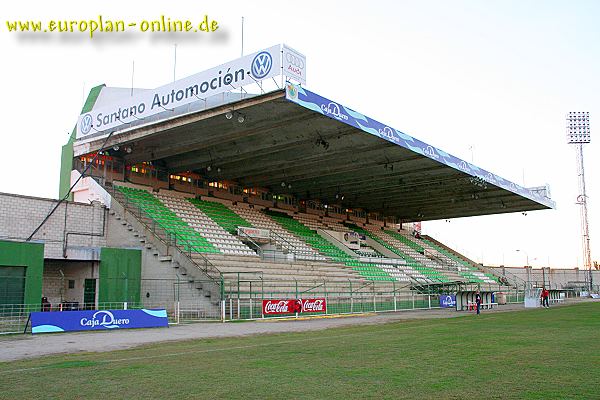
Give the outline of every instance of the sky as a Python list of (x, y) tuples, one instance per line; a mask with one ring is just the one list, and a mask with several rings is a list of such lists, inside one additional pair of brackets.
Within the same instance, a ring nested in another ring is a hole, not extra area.
[[(241, 56), (241, 20), (244, 16), (244, 53), (249, 53), (284, 42), (307, 56), (307, 88), (512, 181), (529, 187), (549, 184), (557, 209), (423, 223), (424, 231), (478, 262), (493, 265), (569, 268), (582, 265), (581, 234), (575, 148), (566, 144), (565, 114), (570, 111), (590, 111), (592, 143), (584, 147), (592, 258), (600, 261), (600, 156), (594, 130), (600, 112), (598, 72), (600, 68), (600, 2), (579, 0), (562, 1), (544, 0), (455, 0), (286, 2), (158, 1), (49, 2), (33, 1), (1, 3), (0, 47), (2, 54), (0, 109), (2, 113), (0, 172), (0, 191), (57, 199), (61, 146), (66, 143), (91, 86), (131, 87), (133, 74), (134, 87), (155, 88), (187, 76)], [(199, 21), (206, 15), (220, 26), (213, 33), (152, 33), (135, 31), (97, 34), (92, 38), (83, 33), (40, 33), (20, 34), (8, 31), (6, 20), (83, 20), (99, 18), (116, 20), (139, 21), (166, 17)], [(177, 48), (177, 64), (174, 72), (174, 44)]]

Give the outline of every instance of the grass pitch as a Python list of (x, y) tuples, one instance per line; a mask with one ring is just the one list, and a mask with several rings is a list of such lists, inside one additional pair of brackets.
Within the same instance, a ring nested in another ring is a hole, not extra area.
[(390, 398), (443, 399), (513, 398), (528, 399), (600, 399), (600, 303), (586, 303), (577, 305), (520, 312), (494, 313), (448, 319), (413, 320), (373, 326), (359, 326), (315, 332), (190, 341), (155, 345), (115, 352), (53, 356), (24, 361), (0, 363), (0, 399), (67, 398), (92, 399), (180, 398), (199, 399), (229, 398), (316, 399)]

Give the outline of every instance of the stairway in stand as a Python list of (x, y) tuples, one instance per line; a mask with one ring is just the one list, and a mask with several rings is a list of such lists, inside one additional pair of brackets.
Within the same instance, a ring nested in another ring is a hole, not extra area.
[(243, 243), (239, 239), (228, 232), (186, 198), (160, 193), (156, 196), (183, 220), (204, 237), (223, 254), (238, 256), (251, 256), (258, 257), (256, 253)]

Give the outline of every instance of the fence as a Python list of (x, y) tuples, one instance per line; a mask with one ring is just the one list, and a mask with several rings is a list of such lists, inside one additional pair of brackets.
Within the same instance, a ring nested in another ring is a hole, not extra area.
[[(226, 320), (240, 320), (275, 317), (262, 315), (262, 301), (272, 299), (297, 299), (326, 298), (327, 308), (326, 314), (343, 314), (402, 311), (402, 310), (431, 309), (440, 308), (440, 297), (454, 292), (420, 293), (405, 286), (396, 288), (394, 283), (379, 283), (373, 282), (353, 288), (352, 283), (343, 284), (339, 282), (324, 282), (305, 290), (302, 282), (292, 281), (285, 282), (278, 281), (279, 291), (270, 286), (270, 282), (262, 282), (254, 281), (254, 286), (246, 284), (245, 289), (238, 289), (232, 285), (224, 289), (222, 307), (222, 318)], [(518, 289), (502, 290), (508, 303), (522, 303), (524, 299), (524, 291)], [(278, 317), (295, 316), (294, 312), (276, 316)], [(243, 281), (238, 283), (238, 287), (243, 288)]]
[[(318, 294), (312, 293), (307, 297), (314, 298), (325, 298), (327, 306), (326, 312), (312, 314), (312, 315), (325, 314), (341, 314), (364, 313), (407, 310), (418, 309), (428, 309), (439, 308), (439, 295), (426, 295), (410, 293), (391, 293), (370, 295), (367, 293), (355, 294), (347, 296), (329, 297), (322, 297)], [(237, 320), (263, 318), (271, 318), (295, 316), (297, 314), (291, 313), (274, 316), (266, 316), (262, 314), (262, 300), (268, 300), (274, 298), (240, 298), (228, 297), (224, 303), (224, 316), (226, 320)], [(277, 297), (274, 299), (284, 299), (287, 297)]]
[[(325, 298), (327, 303), (327, 314), (346, 314), (372, 312), (389, 312), (405, 310), (439, 308), (439, 297), (454, 291), (422, 293), (395, 282), (378, 282), (334, 281), (264, 280), (260, 274), (249, 274), (239, 273), (222, 275), (219, 291), (214, 290), (214, 280), (194, 280), (182, 276), (175, 279), (142, 279), (134, 282), (126, 277), (100, 280), (86, 277), (80, 270), (77, 274), (67, 269), (61, 277), (45, 276), (43, 282), (44, 303), (32, 304), (0, 304), (0, 333), (19, 333), (24, 331), (29, 313), (38, 311), (57, 312), (68, 312), (74, 310), (92, 310), (158, 308), (166, 309), (171, 325), (200, 321), (222, 321), (273, 318), (262, 314), (262, 301), (272, 299), (296, 299)], [(523, 302), (524, 296), (522, 289), (503, 290), (509, 303)]]

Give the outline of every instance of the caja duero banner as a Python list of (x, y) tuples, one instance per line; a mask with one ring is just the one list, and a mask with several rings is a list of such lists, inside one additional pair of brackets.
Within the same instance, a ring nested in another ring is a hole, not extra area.
[(38, 333), (65, 332), (69, 331), (100, 330), (137, 328), (165, 327), (168, 326), (168, 321), (167, 314), (165, 309), (137, 309), (133, 310), (102, 310), (80, 311), (48, 312), (34, 312), (30, 313), (30, 317), (33, 334)]
[(454, 295), (440, 295), (440, 307), (445, 308), (451, 308), (456, 307), (456, 296)]

